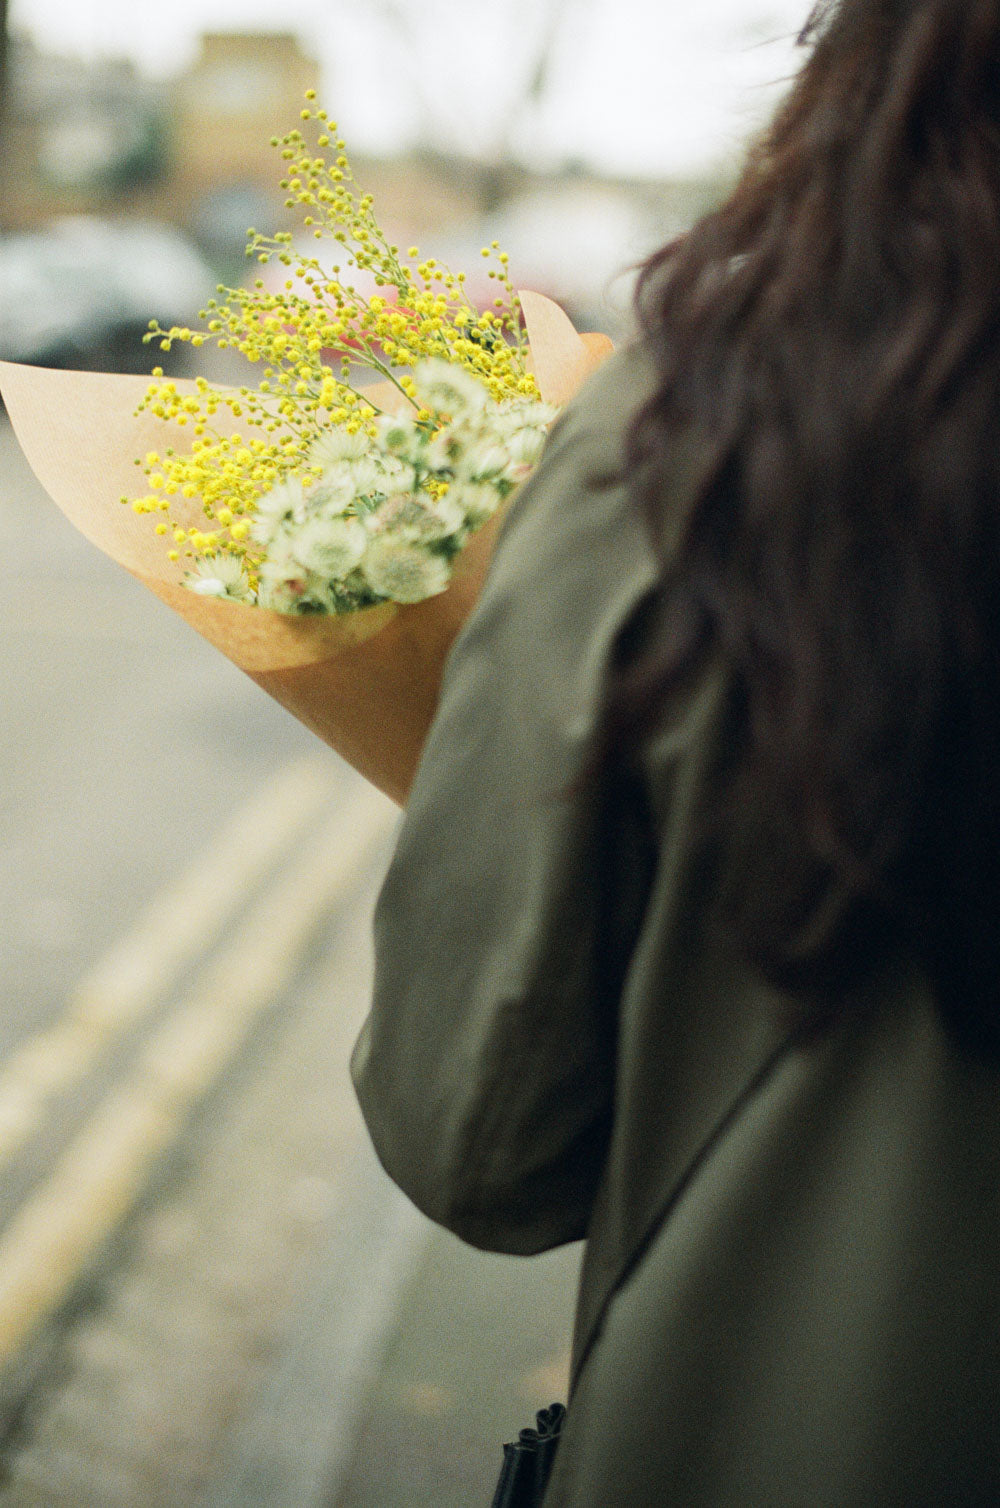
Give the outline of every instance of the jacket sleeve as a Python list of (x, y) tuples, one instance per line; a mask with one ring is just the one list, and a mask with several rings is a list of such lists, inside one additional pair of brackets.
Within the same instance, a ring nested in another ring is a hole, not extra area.
[(374, 1145), (388, 1173), (424, 1212), (471, 1243), (489, 1249), (529, 1254), (583, 1236), (606, 1149), (613, 1095), (615, 1014), (596, 945), (602, 926), (602, 858), (594, 795), (573, 789), (588, 748), (610, 649), (622, 624), (656, 579), (652, 556), (620, 486), (607, 478), (636, 398), (634, 368), (616, 356), (553, 428), (541, 466), (516, 500), (499, 542), (483, 594), (448, 660), (440, 703), (375, 914), (376, 973), (372, 1006), (351, 1060), (355, 1087)]

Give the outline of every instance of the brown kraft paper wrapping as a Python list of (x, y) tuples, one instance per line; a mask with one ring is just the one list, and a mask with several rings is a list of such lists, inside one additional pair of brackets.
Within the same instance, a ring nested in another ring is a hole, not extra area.
[[(150, 519), (121, 504), (120, 497), (142, 495), (145, 480), (135, 462), (150, 451), (182, 448), (185, 433), (136, 408), (148, 388), (149, 378), (45, 369), (0, 362), (0, 388), (15, 434), (37, 478), (68, 519), (99, 548), (132, 573), (296, 717), (397, 803), (405, 802), (436, 705), (444, 661), (482, 586), (499, 523), (496, 517), (475, 534), (455, 562), (453, 579), (446, 592), (410, 606), (387, 603), (346, 615), (296, 617), (193, 593), (182, 585), (185, 565), (169, 560), (164, 539), (154, 534)], [(521, 293), (536, 379), (546, 401), (563, 404), (612, 348), (604, 335), (579, 336), (562, 310), (541, 295)], [(218, 429), (239, 430), (241, 421), (220, 410), (214, 422)], [(204, 523), (199, 504), (191, 503), (191, 523)], [(177, 380), (178, 389), (194, 391), (194, 383)], [(180, 507), (171, 512), (184, 523)]]

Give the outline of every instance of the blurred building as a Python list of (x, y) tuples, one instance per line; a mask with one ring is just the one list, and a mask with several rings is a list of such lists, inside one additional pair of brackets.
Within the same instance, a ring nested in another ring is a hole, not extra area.
[(282, 164), (270, 141), (297, 123), (306, 90), (316, 86), (320, 66), (292, 33), (213, 32), (202, 35), (199, 54), (193, 66), (176, 80), (170, 97), (171, 143), (169, 178), (164, 187), (165, 203), (173, 217), (186, 222), (206, 248), (224, 257), (243, 245), (248, 225), (267, 225), (279, 210), (283, 197), (277, 187)]
[[(9, 57), (9, 106), (0, 165), (0, 230), (6, 233), (8, 260), (30, 273), (48, 229), (60, 221), (58, 241), (44, 248), (54, 269), (77, 254), (86, 268), (85, 284), (100, 286), (110, 247), (149, 262), (150, 229), (172, 227), (194, 241), (225, 282), (243, 278), (246, 229), (301, 229), (284, 211), (281, 158), (270, 143), (297, 123), (306, 90), (317, 85), (319, 64), (292, 32), (213, 32), (203, 35), (194, 64), (172, 80), (154, 83), (125, 62), (42, 55), (27, 38), (14, 36)], [(617, 274), (694, 219), (716, 190), (714, 183), (628, 181), (603, 177), (581, 165), (544, 175), (512, 160), (488, 162), (419, 149), (391, 159), (351, 158), (360, 183), (374, 195), (380, 221), (389, 236), (477, 275), (479, 246), (496, 236), (509, 253), (517, 281), (557, 298), (587, 325), (620, 334), (627, 322), (628, 286)], [(67, 216), (99, 221), (67, 238)], [(190, 282), (192, 266), (179, 247), (169, 254)], [(146, 222), (145, 240), (126, 235), (125, 221)], [(11, 242), (17, 236), (36, 236), (37, 246)], [(6, 304), (16, 310), (20, 296), (12, 292)]]
[(0, 155), (0, 225), (5, 231), (30, 229), (58, 215), (105, 212), (127, 199), (145, 201), (163, 178), (168, 158), (168, 113), (162, 89), (139, 74), (130, 62), (108, 59), (89, 65), (69, 56), (53, 56), (40, 52), (27, 37), (15, 35), (10, 44), (7, 66), (8, 96), (3, 125), (5, 137)]

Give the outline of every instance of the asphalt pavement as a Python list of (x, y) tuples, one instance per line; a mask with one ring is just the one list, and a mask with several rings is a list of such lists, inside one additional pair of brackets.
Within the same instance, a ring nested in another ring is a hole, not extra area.
[(366, 1006), (370, 974), (370, 910), (392, 843), (395, 811), (181, 622), (71, 531), (34, 484), (0, 420), (0, 544), (6, 588), (0, 595), (0, 682), (7, 716), (0, 728), (0, 905), (6, 1003), (0, 1029), (0, 1508), (469, 1508), (489, 1502), (503, 1441), (564, 1390), (577, 1250), (526, 1260), (481, 1255), (434, 1228), (389, 1184), (370, 1151), (348, 1083), (347, 1058)]

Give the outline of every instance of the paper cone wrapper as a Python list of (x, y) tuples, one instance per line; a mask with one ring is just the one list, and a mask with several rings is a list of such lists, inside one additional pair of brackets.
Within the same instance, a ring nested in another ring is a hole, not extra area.
[[(415, 605), (384, 604), (338, 616), (291, 616), (191, 592), (182, 583), (186, 565), (168, 560), (167, 541), (154, 533), (150, 515), (138, 515), (119, 500), (146, 492), (145, 478), (136, 461), (151, 451), (182, 450), (185, 431), (135, 409), (150, 385), (145, 377), (44, 369), (0, 362), (0, 388), (14, 431), (32, 469), (51, 498), (80, 532), (135, 576), (295, 716), (396, 802), (405, 801), (436, 706), (445, 659), (482, 586), (499, 524), (497, 517), (478, 531), (457, 558), (449, 590)], [(522, 294), (537, 381), (546, 400), (561, 404), (611, 349), (605, 337), (580, 337), (559, 307), (537, 294)], [(241, 421), (220, 410), (213, 422), (218, 429), (241, 430)], [(204, 517), (197, 502), (191, 504), (190, 523), (204, 526)], [(184, 523), (184, 512), (172, 499), (172, 515)], [(195, 392), (195, 384), (177, 381), (178, 390)]]

